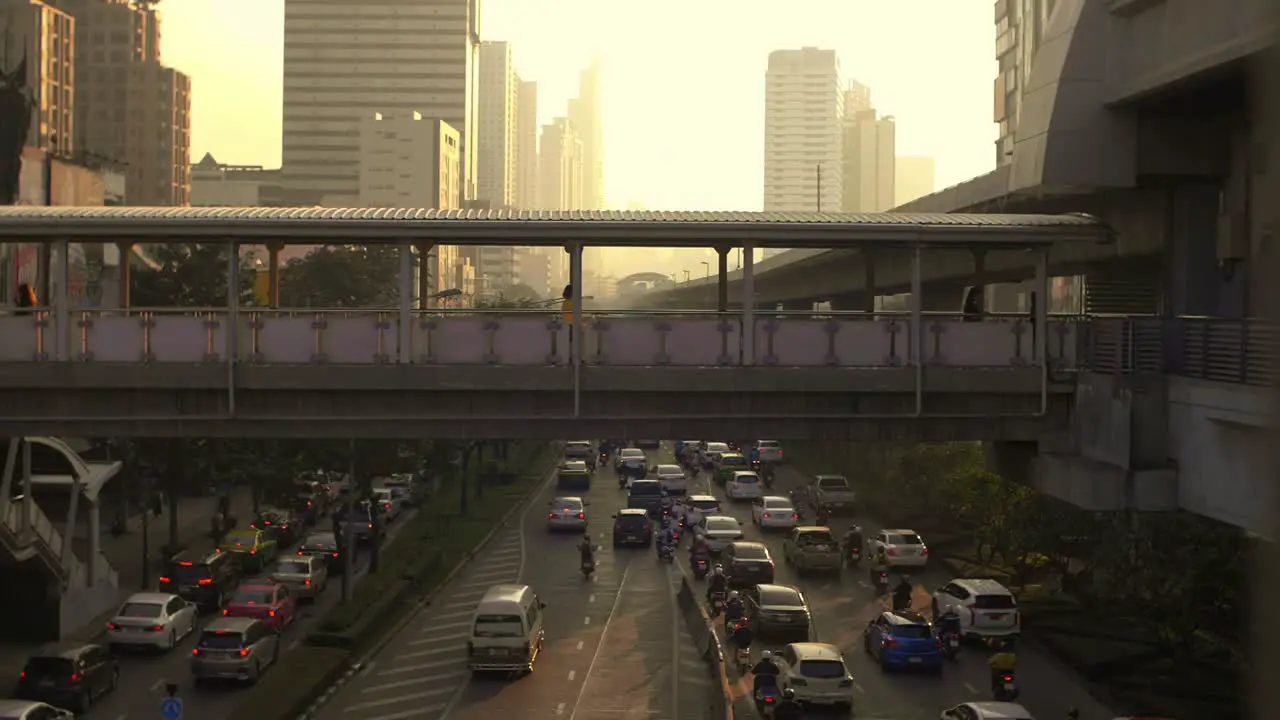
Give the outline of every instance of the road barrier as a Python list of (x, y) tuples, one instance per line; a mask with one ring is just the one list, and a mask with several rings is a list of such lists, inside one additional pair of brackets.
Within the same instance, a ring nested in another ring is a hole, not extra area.
[(708, 670), (713, 686), (718, 685), (721, 692), (712, 694), (712, 698), (705, 715), (708, 720), (734, 720), (735, 714), (730, 698), (732, 692), (726, 671), (724, 651), (712, 625), (712, 621), (696, 594), (690, 586), (688, 578), (684, 577), (677, 595), (677, 602), (696, 647), (702, 648), (702, 657), (707, 664)]

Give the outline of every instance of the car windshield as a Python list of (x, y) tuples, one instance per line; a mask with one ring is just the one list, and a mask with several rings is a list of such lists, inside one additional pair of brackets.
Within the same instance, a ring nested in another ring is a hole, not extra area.
[(932, 637), (932, 632), (930, 627), (926, 625), (908, 624), (894, 626), (892, 632), (895, 637), (910, 639), (926, 639)]
[(703, 511), (715, 510), (718, 509), (719, 505), (718, 501), (711, 499), (699, 499), (690, 501), (690, 505)]
[(72, 661), (68, 658), (58, 657), (33, 657), (28, 660), (23, 670), (28, 676), (47, 677), (62, 677), (70, 675), (73, 667)]
[(653, 496), (662, 494), (662, 487), (660, 483), (656, 481), (636, 481), (632, 483), (631, 494), (638, 496), (642, 495)]
[(478, 637), (520, 637), (524, 634), (521, 619), (518, 615), (478, 615), (475, 620), (474, 635)]
[(631, 531), (635, 531), (642, 530), (645, 524), (646, 519), (644, 516), (631, 514), (618, 515), (617, 522), (621, 528)]
[(734, 554), (735, 559), (742, 560), (768, 560), (768, 555), (767, 551), (763, 546), (755, 545), (743, 545), (736, 548)]
[(240, 590), (233, 597), (231, 602), (235, 604), (255, 604), (270, 605), (273, 600), (273, 592), (269, 590), (250, 590)]
[(321, 533), (308, 536), (303, 545), (310, 547), (332, 547), (336, 545), (336, 537), (331, 533)]
[(713, 453), (717, 452), (722, 453), (728, 452), (729, 449), (727, 444), (719, 442), (713, 442), (708, 444), (706, 452)]
[(760, 604), (764, 606), (797, 607), (803, 607), (803, 602), (800, 595), (797, 591), (788, 588), (763, 588), (759, 590)]
[(820, 545), (834, 545), (836, 541), (831, 533), (823, 531), (807, 531), (799, 535), (798, 542), (803, 545), (809, 546)]
[(585, 461), (570, 461), (564, 463), (562, 467), (565, 471), (574, 472), (584, 472), (588, 469)]
[(712, 517), (706, 519), (705, 524), (708, 531), (731, 531), (736, 532), (741, 530), (740, 525), (736, 519), (727, 517)]
[(683, 476), (684, 472), (678, 465), (659, 465), (657, 468), (657, 474), (662, 475), (676, 475)]
[(920, 537), (915, 534), (889, 534), (889, 544), (896, 545), (922, 545), (923, 543)]
[(391, 496), (392, 492), (390, 488), (384, 488), (378, 488), (374, 490), (375, 496), (381, 499), (387, 498)]
[(211, 578), (211, 572), (209, 567), (204, 565), (189, 565), (177, 564), (170, 569), (177, 582), (184, 584), (196, 584), (201, 580)]
[(585, 449), (590, 447), (590, 443), (587, 441), (571, 441), (565, 444), (567, 448), (581, 449)]
[(555, 506), (557, 506), (560, 512), (576, 513), (581, 511), (583, 507), (582, 502), (576, 499), (572, 499), (560, 498), (555, 501)]
[(117, 617), (126, 618), (156, 618), (160, 616), (162, 609), (162, 605), (154, 603), (136, 603), (130, 602), (123, 605), (118, 612)]
[(278, 567), (278, 572), (285, 574), (310, 574), (310, 566), (308, 563), (296, 561), (282, 561)]
[(846, 674), (845, 666), (842, 662), (834, 660), (801, 660), (800, 665), (800, 674), (807, 678), (824, 679), (843, 679)]
[(258, 535), (253, 531), (232, 531), (225, 536), (225, 543), (241, 545), (247, 545), (251, 546), (256, 544)]
[(265, 525), (270, 525), (279, 523), (283, 521), (283, 519), (279, 513), (275, 512), (264, 512), (259, 514), (259, 520)]
[(1012, 595), (999, 594), (977, 595), (974, 601), (975, 608), (986, 610), (999, 610), (1012, 609), (1016, 608), (1016, 601)]
[(206, 631), (201, 636), (198, 645), (200, 648), (229, 650), (242, 648), (243, 643), (242, 636), (238, 633), (223, 631)]
[(745, 457), (738, 455), (727, 455), (721, 458), (722, 465), (728, 467), (734, 467), (738, 466), (745, 467), (747, 462)]
[(823, 489), (832, 490), (848, 490), (848, 483), (844, 478), (834, 477), (827, 477), (818, 480), (818, 486)]
[(761, 448), (777, 448), (779, 445), (778, 441), (772, 441), (762, 440), (757, 444)]
[(748, 473), (741, 473), (735, 475), (733, 479), (734, 483), (740, 483), (753, 484), (758, 482), (758, 479), (756, 475)]
[(645, 458), (643, 451), (639, 449), (630, 448), (628, 449), (623, 449), (620, 454), (620, 458)]
[(777, 510), (784, 510), (789, 511), (793, 510), (793, 506), (789, 500), (782, 498), (766, 498), (764, 501), (764, 507), (768, 509)]

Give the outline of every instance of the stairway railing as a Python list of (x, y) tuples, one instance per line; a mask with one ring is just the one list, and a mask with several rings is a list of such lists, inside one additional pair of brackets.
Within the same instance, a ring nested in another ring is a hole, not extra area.
[[(45, 563), (62, 581), (64, 585), (72, 578), (83, 573), (80, 560), (71, 552), (65, 565), (61, 559), (64, 540), (45, 513), (34, 503), (24, 499), (19, 503), (10, 502), (4, 503), (3, 521), (0, 525), (0, 539), (21, 560), (38, 554)], [(23, 512), (28, 513), (29, 523), (23, 524)]]

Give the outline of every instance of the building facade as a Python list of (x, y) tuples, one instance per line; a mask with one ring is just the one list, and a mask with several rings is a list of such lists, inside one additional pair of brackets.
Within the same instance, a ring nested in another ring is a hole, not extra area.
[(460, 141), (460, 194), (451, 206), (476, 197), (476, 133), (479, 69), (479, 25), (478, 0), (434, 0), (428, 3), (336, 3), (331, 0), (285, 0), (285, 17), (282, 152), (285, 189), (293, 195), (309, 197), (312, 203), (334, 206), (356, 204), (359, 195), (360, 123), (368, 112), (375, 110), (391, 113), (421, 112), (425, 117), (440, 118), (458, 130)]
[(584, 172), (583, 145), (575, 126), (568, 119), (561, 117), (543, 127), (540, 140), (538, 197), (540, 210), (568, 210), (584, 208), (583, 177)]
[(534, 299), (540, 299), (553, 297), (551, 264), (548, 253), (559, 251), (555, 248), (522, 247), (516, 249), (516, 282), (530, 288), (534, 294)]
[(844, 121), (842, 159), (842, 200), (840, 209), (846, 212), (883, 212), (895, 207), (896, 159), (896, 125), (893, 117), (878, 117), (875, 109), (865, 109), (846, 114)]
[(483, 42), (480, 49), (480, 70), (477, 160), (478, 164), (477, 179), (478, 199), (486, 201), (494, 208), (512, 208), (516, 202), (518, 137), (517, 133), (519, 90), (519, 81), (515, 74), (511, 45), (506, 42)]
[(902, 205), (918, 198), (926, 196), (934, 192), (935, 176), (935, 161), (933, 157), (917, 156), (898, 156), (896, 162), (894, 200), (894, 206)]
[(538, 84), (533, 81), (519, 81), (518, 86), (516, 144), (516, 195), (515, 206), (520, 209), (531, 210), (539, 207), (537, 195), (538, 181), (539, 138), (538, 111)]
[(75, 81), (75, 20), (70, 14), (39, 0), (0, 0), (0, 69), (13, 73), (26, 58), (26, 81), (34, 107), (25, 145), (69, 156), (75, 153), (74, 121)]
[(374, 111), (361, 121), (358, 178), (358, 203), (362, 207), (407, 208), (422, 207), (446, 209), (459, 207), (461, 148), (460, 133), (444, 120), (423, 117), (419, 112), (384, 113)]
[(580, 75), (578, 96), (569, 102), (569, 116), (582, 147), (582, 199), (579, 208), (592, 210), (605, 208), (604, 178), (603, 121), (602, 111), (603, 73), (601, 63), (597, 57)]
[(766, 78), (763, 210), (801, 212), (836, 211), (841, 207), (843, 182), (842, 143), (843, 94), (840, 82), (840, 65), (835, 51), (808, 47), (796, 50), (780, 50), (770, 53)]
[(1059, 0), (999, 0), (995, 3), (996, 55), (1000, 69), (994, 83), (994, 122), (998, 124), (999, 134), (996, 144), (997, 166), (1011, 162), (1016, 129), (1022, 106), (1022, 101), (1032, 69), (1032, 61), (1043, 39), (1049, 19)]
[(280, 189), (281, 173), (279, 169), (268, 169), (261, 166), (239, 166), (220, 163), (208, 152), (199, 162), (192, 165), (190, 169), (191, 184), (190, 201), (191, 206), (244, 207), (280, 206)]

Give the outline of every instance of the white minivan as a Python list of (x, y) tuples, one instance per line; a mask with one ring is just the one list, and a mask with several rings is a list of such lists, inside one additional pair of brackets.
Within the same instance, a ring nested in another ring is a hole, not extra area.
[(545, 607), (531, 587), (517, 584), (492, 585), (479, 602), (473, 616), (470, 638), (467, 644), (468, 668), (474, 672), (531, 672), (544, 644), (545, 630), (542, 611)]

